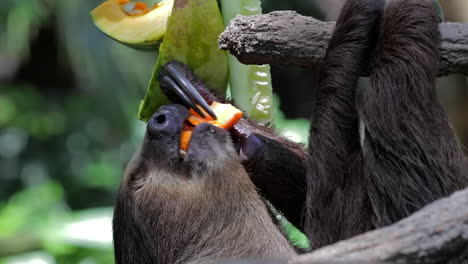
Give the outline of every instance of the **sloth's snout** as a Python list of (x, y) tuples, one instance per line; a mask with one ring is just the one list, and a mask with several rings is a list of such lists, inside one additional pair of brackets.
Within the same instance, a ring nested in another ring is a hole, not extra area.
[(189, 111), (184, 107), (180, 105), (165, 105), (160, 108), (149, 120), (147, 126), (147, 131), (148, 135), (152, 136), (171, 135), (178, 134), (180, 131), (186, 118), (188, 117)]

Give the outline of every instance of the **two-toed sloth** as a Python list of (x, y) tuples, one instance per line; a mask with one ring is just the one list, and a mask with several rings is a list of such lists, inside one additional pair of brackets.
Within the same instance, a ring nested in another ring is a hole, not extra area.
[[(349, 0), (343, 8), (323, 62), (312, 118), (308, 150), (244, 119), (233, 130), (229, 131), (205, 123), (195, 127), (186, 155), (181, 156), (179, 149), (180, 132), (189, 112), (186, 107), (179, 104), (162, 106), (148, 122), (146, 135), (142, 146), (128, 166), (118, 194), (113, 225), (116, 262), (128, 264), (217, 263), (228, 258), (259, 257), (288, 260), (297, 253), (280, 231), (263, 202), (265, 197), (309, 237), (314, 249), (370, 230), (391, 224), (409, 215), (429, 203), (468, 185), (468, 167), (466, 159), (454, 135), (446, 115), (437, 98), (434, 86), (439, 64), (439, 18), (430, 0), (395, 0), (385, 5), (385, 0)], [(173, 68), (178, 69), (193, 84), (208, 103), (216, 99), (209, 89), (184, 65), (173, 61)], [(362, 72), (369, 72), (369, 86), (357, 88), (357, 82)]]

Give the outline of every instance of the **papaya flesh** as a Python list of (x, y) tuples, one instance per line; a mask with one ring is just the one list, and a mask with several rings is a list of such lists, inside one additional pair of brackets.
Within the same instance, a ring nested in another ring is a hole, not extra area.
[(186, 120), (186, 122), (181, 132), (180, 143), (180, 149), (187, 152), (189, 143), (192, 133), (193, 129), (198, 125), (202, 123), (209, 123), (215, 126), (223, 128), (227, 130), (231, 129), (235, 124), (239, 122), (243, 115), (242, 111), (230, 104), (224, 104), (217, 102), (213, 102), (211, 105), (212, 110), (216, 115), (218, 119), (212, 119), (209, 115), (205, 113), (205, 119), (198, 114), (192, 109), (190, 109), (190, 116)]
[(110, 37), (121, 43), (137, 49), (146, 50), (157, 52), (159, 46), (162, 41), (166, 31), (167, 22), (172, 10), (174, 0), (165, 0), (157, 4), (152, 7), (148, 7), (145, 3), (139, 2), (135, 2), (128, 0), (109, 0), (104, 2), (92, 11), (90, 15), (95, 25), (103, 32)]

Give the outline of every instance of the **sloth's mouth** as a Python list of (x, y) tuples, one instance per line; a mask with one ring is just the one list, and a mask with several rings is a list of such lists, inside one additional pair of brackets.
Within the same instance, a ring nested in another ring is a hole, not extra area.
[(189, 115), (189, 111), (185, 106), (175, 104), (171, 105), (163, 105), (148, 121), (146, 134), (148, 142), (146, 147), (149, 152), (151, 157), (161, 160), (171, 161), (177, 163), (178, 161), (182, 162), (188, 160), (196, 160), (200, 162), (212, 159), (226, 150), (226, 144), (229, 144), (229, 132), (222, 128), (206, 123), (202, 123), (194, 127), (188, 145), (188, 151), (181, 150), (181, 136), (186, 120)]
[(247, 120), (243, 119), (232, 128), (230, 130), (226, 130), (208, 123), (202, 123), (194, 127), (189, 141), (187, 151), (181, 150), (181, 134), (184, 129), (187, 118), (190, 114), (187, 107), (177, 104), (171, 105), (164, 105), (150, 118), (147, 125), (146, 138), (142, 151), (148, 159), (158, 162), (164, 162), (172, 167), (176, 167), (188, 169), (192, 168), (194, 163), (199, 164), (215, 164), (218, 157), (224, 156), (239, 155), (241, 161), (246, 161), (251, 159), (259, 149), (263, 146), (263, 142), (257, 138), (256, 134), (253, 134)]
[[(245, 145), (252, 133), (245, 124), (246, 123), (241, 121), (233, 127), (227, 130), (228, 133), (233, 143), (237, 153), (242, 154), (241, 146)], [(180, 156), (183, 158), (186, 156), (187, 152), (190, 148), (186, 147), (182, 149), (182, 140), (187, 140), (182, 137), (183, 130), (179, 132), (181, 136), (180, 137), (180, 143), (179, 141), (181, 147), (179, 151)], [(203, 132), (196, 128), (200, 125), (196, 125), (191, 135), (197, 137), (197, 134), (209, 132), (206, 130)], [(186, 121), (182, 127), (186, 128), (192, 124)], [(188, 144), (185, 141), (184, 144)], [(210, 131), (212, 132), (213, 128)]]
[(189, 152), (196, 151), (196, 148), (202, 148), (201, 144), (198, 142), (199, 138), (203, 137), (203, 134), (208, 132), (215, 133), (214, 129), (209, 130), (205, 129), (201, 130), (200, 127), (201, 124), (196, 126), (193, 130), (192, 135), (188, 142), (189, 146), (186, 150), (180, 148), (181, 144), (182, 137), (181, 136), (182, 130), (179, 131), (178, 134), (179, 141), (177, 146), (179, 146), (179, 157), (184, 161), (186, 157)]

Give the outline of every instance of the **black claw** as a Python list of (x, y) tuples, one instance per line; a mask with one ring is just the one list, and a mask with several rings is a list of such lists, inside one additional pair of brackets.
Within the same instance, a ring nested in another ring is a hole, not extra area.
[(205, 112), (213, 118), (217, 119), (216, 115), (208, 104), (184, 74), (179, 71), (175, 66), (171, 64), (166, 64), (166, 69), (170, 76), (164, 76), (163, 79), (168, 82), (170, 86), (179, 97), (182, 100), (197, 112), (201, 117), (206, 117), (197, 105), (201, 106)]
[(172, 88), (172, 92), (174, 92), (182, 102), (184, 104), (188, 107), (189, 107), (195, 110), (201, 117), (205, 118), (203, 111), (201, 111), (197, 105), (193, 103), (190, 99), (183, 91), (180, 87), (173, 79), (168, 76), (164, 76), (161, 81), (162, 82), (166, 85)]

